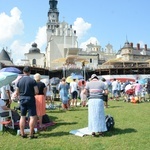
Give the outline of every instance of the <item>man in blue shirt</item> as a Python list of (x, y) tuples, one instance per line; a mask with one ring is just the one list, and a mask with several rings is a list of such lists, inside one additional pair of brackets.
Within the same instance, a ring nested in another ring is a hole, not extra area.
[(36, 81), (30, 77), (30, 67), (26, 66), (23, 70), (24, 76), (20, 79), (18, 83), (17, 82), (16, 94), (19, 95), (20, 103), (21, 114), (20, 125), (21, 136), (24, 138), (28, 137), (24, 134), (25, 122), (27, 112), (28, 112), (30, 119), (29, 123), (30, 131), (30, 139), (35, 138), (34, 133), (34, 129), (36, 122), (36, 109), (35, 98), (34, 96), (39, 93)]

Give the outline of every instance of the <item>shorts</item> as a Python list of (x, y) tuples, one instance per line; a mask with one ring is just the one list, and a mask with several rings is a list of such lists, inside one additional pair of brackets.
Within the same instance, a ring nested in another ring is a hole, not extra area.
[(103, 95), (103, 100), (106, 102), (108, 102), (108, 95)]
[(20, 99), (20, 106), (21, 116), (26, 116), (26, 115), (28, 111), (28, 116), (36, 116), (37, 115), (36, 110), (35, 98), (33, 97), (24, 97)]
[(112, 94), (114, 97), (118, 97), (118, 90), (114, 90), (113, 89)]
[(79, 92), (75, 91), (71, 93), (72, 97), (72, 99), (77, 99), (78, 93)]

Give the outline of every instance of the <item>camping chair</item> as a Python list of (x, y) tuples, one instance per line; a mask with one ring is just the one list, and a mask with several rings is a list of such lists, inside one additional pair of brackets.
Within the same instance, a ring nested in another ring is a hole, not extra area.
[(11, 110), (5, 110), (2, 112), (0, 112), (0, 120), (1, 130), (3, 131), (3, 135), (6, 130), (7, 132), (7, 129), (14, 129), (14, 122), (12, 118), (12, 114)]

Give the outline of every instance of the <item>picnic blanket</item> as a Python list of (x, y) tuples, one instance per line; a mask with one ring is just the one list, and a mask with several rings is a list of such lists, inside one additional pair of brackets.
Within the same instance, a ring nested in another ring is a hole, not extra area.
[[(52, 126), (56, 124), (56, 123), (52, 121), (53, 122), (45, 123), (44, 125), (46, 128)], [(17, 123), (14, 123), (15, 127), (19, 129), (19, 122), (15, 122)], [(28, 126), (28, 124), (25, 125)], [(37, 129), (38, 129), (38, 128), (37, 127)]]
[(73, 134), (77, 136), (83, 137), (88, 135), (92, 135), (92, 131), (91, 133), (88, 129), (88, 127), (83, 128), (74, 130), (71, 130), (69, 133)]

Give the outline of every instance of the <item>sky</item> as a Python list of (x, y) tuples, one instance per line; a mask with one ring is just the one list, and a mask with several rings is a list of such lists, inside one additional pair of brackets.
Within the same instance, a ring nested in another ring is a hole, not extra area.
[[(79, 46), (81, 48), (85, 48), (85, 45), (90, 43), (98, 43), (103, 49), (109, 42), (113, 47), (114, 51), (118, 51), (122, 47), (127, 40), (132, 43), (136, 47), (137, 43), (140, 43), (142, 48), (146, 43), (150, 49), (150, 20), (149, 13), (150, 0), (91, 0), (58, 0), (59, 20), (60, 22), (64, 21), (73, 26), (77, 33)], [(24, 54), (29, 52), (32, 43), (36, 42), (41, 51), (41, 53), (45, 53), (46, 43), (46, 24), (48, 20), (47, 14), (50, 7), (49, 4), (49, 0), (0, 0), (0, 52), (3, 48), (11, 52), (11, 56), (15, 64), (20, 64), (22, 59), (24, 59)]]

